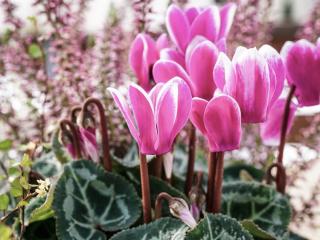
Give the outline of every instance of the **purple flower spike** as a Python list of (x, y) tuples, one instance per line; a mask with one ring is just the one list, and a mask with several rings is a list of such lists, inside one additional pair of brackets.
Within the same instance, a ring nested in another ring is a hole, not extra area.
[(284, 58), (287, 72), (287, 78), (289, 85), (293, 85), (296, 87), (295, 94), (297, 97), (298, 101), (301, 106), (312, 106), (320, 104), (320, 48), (319, 39), (317, 45), (315, 45), (306, 40), (302, 39), (294, 43), (292, 42), (287, 42), (283, 47), (281, 52)]
[[(260, 126), (260, 134), (264, 144), (272, 146), (276, 146), (280, 144), (280, 139), (282, 123), (286, 101), (285, 99), (278, 99), (271, 108), (266, 122), (262, 123)], [(290, 111), (288, 123), (287, 134), (289, 133), (292, 127), (295, 113), (297, 109), (297, 106), (293, 103), (291, 103), (290, 107)]]
[(129, 87), (129, 97), (130, 105), (128, 105), (125, 99), (120, 93), (119, 91), (113, 88), (108, 88), (112, 95), (116, 103), (123, 115), (128, 125), (130, 132), (137, 142), (141, 153), (143, 154), (158, 155), (171, 151), (174, 139), (187, 122), (191, 108), (191, 104), (192, 98), (190, 90), (187, 84), (181, 79), (176, 77), (164, 84), (161, 83), (156, 85), (149, 93), (149, 94), (137, 85), (133, 84)]

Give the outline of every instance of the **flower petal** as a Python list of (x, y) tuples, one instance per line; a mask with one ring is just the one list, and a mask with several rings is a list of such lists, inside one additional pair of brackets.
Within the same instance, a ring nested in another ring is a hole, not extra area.
[(82, 127), (79, 127), (79, 130), (82, 142), (83, 142), (83, 146), (85, 154), (86, 155), (90, 157), (94, 162), (99, 163), (99, 154), (98, 145), (95, 134), (91, 133), (93, 132)]
[(164, 34), (161, 34), (158, 38), (156, 42), (156, 47), (159, 53), (162, 49), (163, 49), (171, 47), (170, 46), (170, 42), (168, 38), (167, 34), (163, 33)]
[(173, 156), (172, 152), (169, 152), (163, 155), (163, 161), (164, 171), (167, 179), (171, 179), (172, 175), (173, 165)]
[(203, 135), (207, 135), (207, 132), (204, 123), (204, 115), (205, 109), (209, 101), (199, 98), (196, 97), (192, 99), (192, 106), (190, 115), (190, 119), (192, 123)]
[(221, 24), (219, 34), (219, 38), (222, 38), (227, 37), (228, 34), (231, 28), (235, 14), (237, 8), (235, 3), (227, 3), (229, 4), (225, 4), (220, 10)]
[(211, 99), (216, 88), (213, 78), (212, 72), (218, 56), (219, 51), (215, 45), (209, 41), (203, 41), (195, 47), (190, 55), (190, 59), (187, 59), (187, 68), (194, 87), (193, 96), (199, 97), (207, 100)]
[(190, 26), (193, 23), (194, 19), (198, 16), (200, 12), (198, 8), (194, 7), (189, 7), (191, 8), (187, 8), (185, 11), (185, 13), (188, 19)]
[(170, 60), (175, 62), (179, 64), (181, 67), (185, 68), (185, 60), (184, 55), (174, 49), (170, 48), (165, 48), (167, 49), (163, 49), (160, 53), (160, 59), (166, 60)]
[(138, 142), (140, 148), (140, 152), (144, 154), (151, 154), (149, 155), (155, 154), (155, 150), (154, 146), (156, 141), (157, 135), (156, 127), (155, 122), (153, 105), (148, 95), (142, 88), (135, 84), (131, 84), (129, 88), (129, 96), (132, 108), (135, 118), (139, 133), (140, 142)]
[[(264, 144), (271, 146), (275, 146), (279, 145), (283, 118), (285, 109), (286, 101), (286, 99), (278, 99), (271, 108), (266, 122), (262, 123), (260, 126), (260, 135), (262, 139)], [(297, 108), (295, 104), (291, 103), (290, 107), (290, 111), (288, 123), (287, 134), (289, 133), (292, 127), (295, 113)]]
[(178, 7), (174, 5), (172, 5), (168, 8), (166, 20), (166, 24), (169, 34), (170, 37), (172, 41), (180, 50), (180, 51), (184, 52), (189, 42), (189, 34), (190, 28), (188, 19), (183, 11)]
[(198, 35), (203, 36), (214, 43), (217, 39), (219, 34), (220, 24), (220, 16), (218, 8), (215, 6), (213, 6), (208, 8), (202, 12), (196, 17), (191, 26), (190, 33), (190, 40), (191, 40), (196, 36)]
[(213, 152), (228, 151), (236, 149), (240, 147), (241, 136), (242, 132), (241, 127), (241, 116), (240, 109), (236, 101), (232, 97), (225, 95), (221, 95), (210, 100), (205, 110), (204, 117), (204, 123), (207, 133), (207, 139), (208, 137), (210, 151)]

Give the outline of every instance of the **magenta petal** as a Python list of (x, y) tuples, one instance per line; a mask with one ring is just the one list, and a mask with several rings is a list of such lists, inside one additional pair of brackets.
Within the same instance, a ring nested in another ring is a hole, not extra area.
[(192, 203), (190, 207), (190, 211), (194, 219), (197, 221), (200, 219), (200, 210), (196, 203)]
[(202, 42), (207, 41), (208, 40), (204, 37), (202, 36), (198, 36), (194, 37), (192, 41), (189, 44), (186, 50), (185, 55), (185, 61), (188, 62), (190, 58), (192, 51), (193, 53), (194, 48), (195, 48)]
[(153, 74), (155, 82), (159, 83), (160, 82), (167, 82), (173, 78), (175, 77), (179, 77), (183, 79), (189, 86), (191, 90), (193, 89), (193, 85), (189, 77), (185, 71), (180, 65), (173, 61), (169, 60), (160, 60), (155, 63), (155, 64), (153, 68)]
[(156, 46), (159, 53), (162, 49), (163, 49), (171, 47), (170, 46), (170, 42), (168, 37), (167, 34), (163, 33), (164, 34), (161, 34), (158, 38), (156, 42)]
[(117, 106), (120, 110), (123, 116), (126, 121), (131, 134), (138, 143), (140, 142), (139, 135), (138, 131), (137, 130), (133, 116), (125, 99), (120, 92), (116, 89), (109, 87), (108, 90), (111, 93), (114, 100)]
[(179, 49), (183, 52), (184, 52), (189, 42), (189, 33), (190, 29), (189, 22), (184, 12), (178, 7), (174, 5), (171, 5), (168, 9), (167, 13), (166, 22), (166, 23), (170, 38), (171, 38), (172, 42), (176, 44)]
[(228, 34), (231, 28), (235, 14), (237, 8), (235, 3), (229, 3), (227, 4), (226, 4), (220, 9), (221, 25), (219, 33), (219, 38), (222, 38), (227, 37)]
[(198, 8), (194, 7), (191, 7), (187, 9), (186, 8), (185, 13), (188, 19), (190, 25), (192, 24), (195, 18), (199, 15), (200, 11), (199, 12)]
[(232, 63), (225, 53), (221, 52), (219, 55), (213, 71), (213, 77), (216, 85), (222, 92), (227, 94), (228, 95), (235, 96), (236, 94), (236, 75)]
[(282, 92), (284, 84), (285, 76), (285, 67), (282, 59), (279, 53), (272, 47), (268, 45), (263, 45), (259, 50), (259, 52), (267, 61), (269, 69), (270, 83), (269, 105), (270, 106), (274, 105), (273, 104), (279, 97)]
[(188, 120), (191, 107), (191, 100), (192, 98), (190, 90), (187, 84), (181, 79), (176, 77), (171, 80), (164, 85), (159, 93), (156, 104), (155, 111), (155, 118), (157, 123), (158, 131), (157, 154), (162, 154), (171, 151), (172, 145), (175, 138), (184, 126)]
[(160, 53), (160, 59), (166, 60), (170, 60), (175, 62), (177, 63), (184, 68), (185, 68), (185, 60), (184, 55), (177, 51), (177, 50), (170, 48), (166, 48), (168, 49), (163, 49)]
[(208, 8), (199, 14), (193, 22), (191, 26), (190, 33), (190, 37), (191, 41), (197, 35), (203, 36), (214, 43), (217, 39), (219, 34), (220, 24), (220, 16), (218, 8), (215, 6), (213, 6)]
[(187, 68), (194, 87), (193, 96), (198, 97), (209, 100), (213, 97), (213, 94), (216, 88), (213, 78), (212, 72), (218, 56), (219, 52), (217, 48), (214, 44), (209, 41), (204, 41), (197, 45), (194, 49), (190, 55), (190, 59), (187, 59)]
[(138, 142), (140, 148), (140, 152), (144, 154), (155, 154), (155, 148), (154, 144), (156, 140), (157, 134), (155, 122), (154, 117), (154, 112), (153, 105), (149, 97), (145, 91), (137, 85), (133, 84), (129, 88), (129, 96), (135, 118), (136, 122), (139, 132), (139, 136), (140, 142)]
[(287, 74), (288, 81), (290, 85), (295, 85), (296, 89), (295, 93), (300, 105), (305, 106), (311, 106), (320, 104), (320, 77), (319, 79), (320, 71), (320, 59), (317, 55), (317, 51), (316, 46), (305, 40), (300, 40), (297, 42), (292, 44), (291, 47), (286, 49), (286, 58), (285, 58)]
[(66, 148), (69, 154), (71, 155), (72, 159), (76, 159), (76, 152), (75, 148), (72, 143), (68, 143), (66, 146)]
[(89, 156), (94, 162), (98, 163), (99, 161), (99, 154), (98, 145), (95, 134), (94, 134), (90, 131), (82, 127), (79, 128), (81, 138), (83, 143), (83, 149), (85, 153), (85, 155)]
[(219, 50), (220, 51), (226, 53), (227, 51), (227, 45), (226, 38), (220, 38), (216, 43), (216, 45)]
[[(260, 135), (262, 139), (264, 144), (271, 146), (275, 146), (279, 145), (283, 118), (284, 113), (285, 109), (286, 101), (285, 99), (278, 99), (271, 108), (266, 122), (262, 123), (260, 126)], [(297, 108), (295, 104), (291, 103), (290, 110), (289, 119), (288, 123), (287, 134), (289, 133), (292, 127), (295, 113)]]
[(164, 84), (165, 83), (157, 83), (151, 90), (148, 94), (151, 101), (153, 105), (154, 110), (155, 108), (158, 95)]
[(159, 57), (155, 42), (151, 38), (151, 37), (145, 34), (139, 34), (132, 43), (130, 50), (129, 57), (129, 62), (131, 67), (138, 79), (138, 84), (148, 91), (151, 87), (149, 77), (150, 66), (156, 61)]
[(199, 98), (196, 97), (192, 99), (192, 106), (190, 115), (190, 119), (192, 123), (203, 135), (207, 135), (207, 132), (204, 123), (204, 115), (205, 109), (208, 103), (206, 100)]
[(236, 101), (232, 97), (225, 95), (221, 95), (210, 100), (205, 110), (204, 117), (204, 124), (207, 132), (207, 136), (209, 144), (210, 151), (213, 152), (228, 151), (236, 149), (240, 147), (241, 136), (242, 132), (241, 127), (241, 114), (240, 109)]
[(266, 60), (258, 53), (257, 49), (253, 48), (252, 49), (238, 48), (233, 59), (233, 63), (235, 68), (237, 78), (236, 87), (236, 94), (232, 95), (238, 103), (240, 107), (242, 115), (242, 121), (245, 123), (259, 123), (265, 121), (267, 116), (268, 102), (269, 96), (270, 80), (268, 66)]

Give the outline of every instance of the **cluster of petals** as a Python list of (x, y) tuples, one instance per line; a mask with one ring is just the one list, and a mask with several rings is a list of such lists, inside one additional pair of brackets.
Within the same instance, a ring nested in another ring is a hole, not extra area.
[(295, 94), (297, 97), (298, 101), (301, 106), (312, 106), (320, 104), (320, 40), (319, 38), (316, 45), (306, 40), (303, 39), (296, 42), (287, 42), (282, 49), (281, 53), (284, 58), (287, 74), (287, 78), (289, 85), (293, 85), (296, 87)]
[(126, 121), (132, 135), (138, 144), (140, 152), (144, 154), (154, 155), (163, 154), (171, 151), (174, 140), (178, 134), (188, 121), (191, 105), (192, 97), (191, 92), (187, 84), (181, 79), (176, 77), (165, 83), (159, 83), (154, 86), (149, 93), (139, 86), (135, 84), (131, 84), (128, 91), (128, 103), (124, 96), (117, 90), (113, 88), (108, 88), (112, 95), (116, 104), (122, 113)]

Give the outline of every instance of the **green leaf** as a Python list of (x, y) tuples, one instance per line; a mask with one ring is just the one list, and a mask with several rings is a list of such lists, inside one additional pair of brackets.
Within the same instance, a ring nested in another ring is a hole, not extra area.
[(130, 239), (135, 240), (141, 240), (139, 239), (150, 240), (152, 239), (157, 240), (172, 240), (176, 239), (177, 240), (184, 239), (185, 234), (188, 229), (188, 227), (179, 220), (167, 217), (166, 218), (162, 218), (153, 222), (149, 224), (142, 225), (128, 230), (125, 230), (113, 236), (110, 240), (126, 240)]
[(186, 240), (253, 240), (252, 236), (234, 219), (224, 215), (218, 214), (215, 215), (211, 214), (207, 214), (198, 224), (192, 231), (187, 234)]
[(30, 186), (26, 177), (25, 176), (21, 176), (19, 179), (20, 184), (24, 189), (28, 190), (30, 187)]
[(22, 167), (30, 167), (32, 164), (32, 162), (28, 154), (24, 154), (20, 164)]
[(54, 212), (52, 209), (52, 204), (54, 197), (55, 184), (51, 184), (50, 189), (48, 193), (46, 198), (38, 198), (43, 200), (39, 203), (41, 203), (41, 205), (38, 205), (35, 209), (34, 207), (30, 213), (28, 221), (30, 223), (38, 221), (42, 221), (54, 216)]
[(242, 223), (241, 224), (249, 233), (256, 238), (263, 240), (274, 240), (275, 238), (265, 231), (258, 226), (251, 220), (244, 220), (240, 222)]
[(0, 223), (0, 240), (10, 240), (11, 238), (12, 232), (11, 228), (7, 226), (4, 224)]
[(52, 149), (57, 159), (60, 163), (66, 163), (70, 161), (71, 159), (70, 155), (67, 152), (62, 144), (60, 143), (59, 138), (59, 131), (58, 129), (53, 135), (51, 143)]
[(11, 183), (11, 187), (10, 192), (14, 197), (19, 197), (23, 195), (23, 189), (20, 183), (19, 178), (17, 178)]
[(222, 207), (224, 213), (239, 220), (251, 220), (258, 226), (276, 239), (283, 239), (287, 238), (287, 228), (290, 221), (291, 213), (289, 202), (287, 198), (278, 192), (272, 187), (255, 182), (245, 182), (236, 181), (225, 184), (223, 187), (223, 202)]
[(11, 149), (12, 145), (12, 141), (10, 140), (2, 140), (4, 141), (0, 141), (0, 151), (7, 151)]
[(42, 53), (41, 48), (38, 44), (34, 43), (33, 43), (29, 45), (28, 48), (28, 53), (31, 58), (37, 59), (42, 57)]
[(137, 221), (141, 213), (141, 202), (133, 186), (122, 177), (113, 173), (105, 172), (102, 167), (88, 160), (78, 160), (65, 165), (64, 172), (58, 181), (54, 193), (54, 200), (52, 206), (56, 215), (58, 239), (74, 239), (78, 240), (85, 239), (93, 239), (97, 240), (106, 239), (105, 234), (100, 230), (109, 231), (115, 231), (126, 228), (130, 226)]
[(39, 158), (37, 158), (33, 164), (32, 169), (34, 171), (38, 173), (47, 178), (54, 177), (52, 176), (57, 176), (61, 171), (62, 167), (61, 164), (57, 159), (55, 155), (51, 150), (50, 152), (42, 154)]
[(307, 239), (295, 233), (291, 232), (289, 234), (289, 240), (307, 240)]
[(2, 194), (4, 195), (0, 195), (0, 210), (7, 210), (9, 204), (9, 200), (10, 202), (8, 195), (6, 194)]
[(28, 205), (28, 201), (22, 200), (20, 201), (19, 202), (17, 205), (19, 207), (27, 206)]
[(253, 180), (260, 182), (263, 180), (265, 174), (264, 171), (261, 170), (254, 167), (253, 166), (241, 163), (237, 163), (229, 166), (225, 167), (224, 172), (224, 182), (228, 182), (240, 180), (246, 180), (242, 178), (244, 177), (247, 178), (248, 176), (252, 177)]

